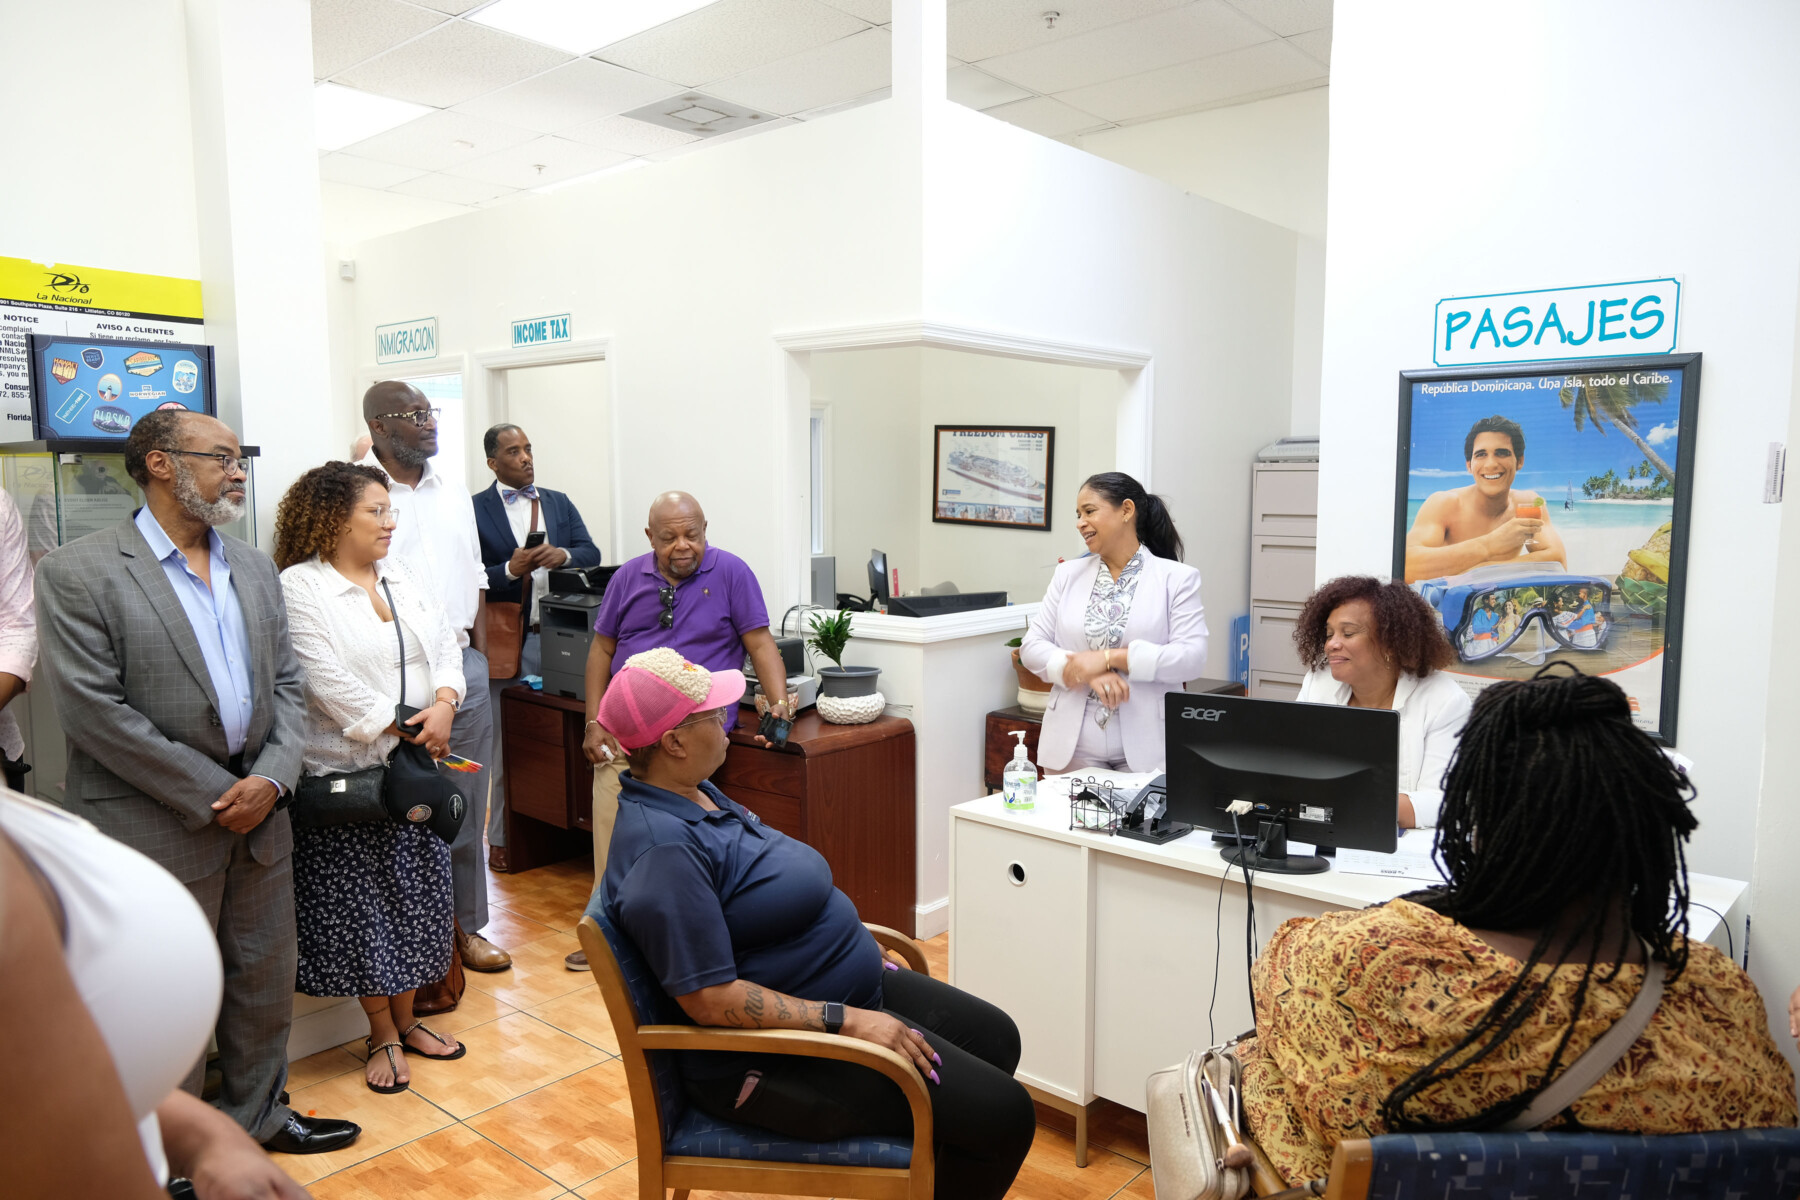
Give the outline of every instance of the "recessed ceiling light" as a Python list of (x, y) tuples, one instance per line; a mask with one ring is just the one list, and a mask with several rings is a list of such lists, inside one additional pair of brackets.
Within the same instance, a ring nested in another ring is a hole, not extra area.
[(499, 0), (469, 15), (465, 19), (579, 55), (587, 54), (707, 6), (712, 0), (527, 0)]
[(327, 82), (315, 86), (315, 140), (320, 150), (334, 150), (378, 134), (433, 111), (430, 107), (369, 93)]

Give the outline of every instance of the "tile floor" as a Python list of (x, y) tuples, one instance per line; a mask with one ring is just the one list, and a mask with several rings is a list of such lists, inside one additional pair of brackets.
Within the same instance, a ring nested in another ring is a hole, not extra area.
[[(431, 1019), (431, 1026), (468, 1044), (468, 1056), (448, 1064), (411, 1057), (412, 1088), (392, 1096), (377, 1095), (363, 1086), (361, 1041), (325, 1051), (291, 1065), (289, 1089), (296, 1110), (356, 1120), (365, 1130), (354, 1146), (324, 1156), (274, 1156), (318, 1200), (546, 1200), (572, 1196), (592, 1200), (637, 1200), (637, 1180), (630, 1100), (612, 1029), (592, 976), (565, 971), (561, 958), (577, 946), (574, 934), (591, 886), (590, 862), (584, 858), (517, 875), (489, 875), (493, 919), (486, 932), (514, 955), (513, 969), (495, 974), (468, 973), (469, 988), (457, 1011)], [(1090, 1166), (1074, 1168), (1071, 1118), (1040, 1107), (1038, 1137), (1010, 1195), (1035, 1200), (1153, 1200), (1143, 1116), (1101, 1102), (1090, 1117)], [(945, 977), (947, 935), (925, 943), (935, 976)]]

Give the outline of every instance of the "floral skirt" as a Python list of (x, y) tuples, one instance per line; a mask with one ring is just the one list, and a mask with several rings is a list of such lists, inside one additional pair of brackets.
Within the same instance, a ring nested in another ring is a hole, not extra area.
[(298, 943), (297, 991), (312, 996), (390, 996), (439, 980), (447, 973), (454, 948), (451, 862), (447, 845), (427, 828), (386, 822), (365, 822), (294, 831), (293, 869)]

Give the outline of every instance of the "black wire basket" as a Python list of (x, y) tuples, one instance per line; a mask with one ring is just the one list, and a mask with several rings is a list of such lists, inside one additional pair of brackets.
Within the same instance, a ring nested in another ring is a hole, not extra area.
[(1103, 834), (1110, 836), (1117, 832), (1128, 797), (1121, 795), (1113, 782), (1092, 775), (1084, 779), (1072, 777), (1069, 783), (1070, 829)]

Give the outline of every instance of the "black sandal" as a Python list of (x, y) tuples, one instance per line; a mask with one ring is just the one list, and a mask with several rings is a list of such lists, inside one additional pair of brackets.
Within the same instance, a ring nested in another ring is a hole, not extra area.
[(379, 1085), (365, 1078), (365, 1084), (370, 1090), (379, 1094), (394, 1094), (407, 1090), (410, 1086), (409, 1082), (399, 1082), (397, 1062), (395, 1056), (395, 1049), (401, 1050), (403, 1054), (405, 1049), (402, 1043), (397, 1041), (384, 1043), (379, 1046), (373, 1045), (372, 1036), (364, 1039), (369, 1049), (370, 1060), (377, 1051), (386, 1051), (391, 1070), (397, 1079), (393, 1085)]
[(431, 1038), (441, 1044), (455, 1044), (454, 1053), (440, 1054), (429, 1053), (414, 1047), (402, 1045), (405, 1051), (428, 1059), (447, 1061), (459, 1059), (467, 1054), (467, 1046), (459, 1042), (453, 1043), (448, 1039), (429, 1029), (422, 1020), (416, 1020), (413, 1025), (400, 1033), (401, 1044), (413, 1031), (422, 1030)]

